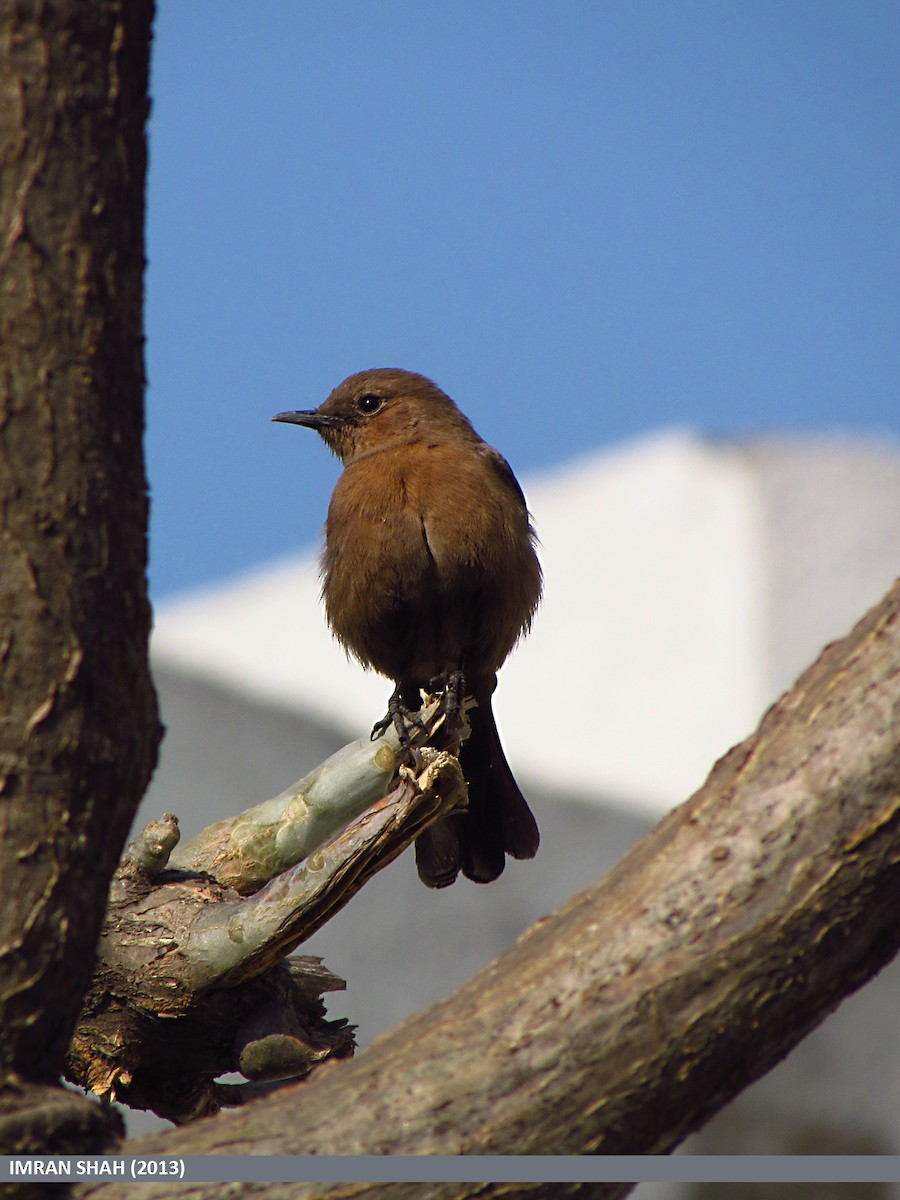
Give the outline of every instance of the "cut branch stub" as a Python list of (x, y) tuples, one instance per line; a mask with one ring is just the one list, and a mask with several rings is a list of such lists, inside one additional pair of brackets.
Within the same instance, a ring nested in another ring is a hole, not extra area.
[[(148, 826), (128, 848), (114, 880), (94, 979), (68, 1056), (68, 1078), (100, 1095), (155, 1112), (180, 1123), (245, 1099), (245, 1087), (217, 1084), (217, 1076), (236, 1070), (255, 1082), (306, 1075), (322, 1059), (352, 1054), (353, 1036), (345, 1021), (327, 1021), (320, 993), (345, 986), (313, 959), (282, 961), (430, 824), (465, 806), (466, 790), (457, 760), (449, 752), (426, 747), (415, 751), (416, 768), (401, 767), (396, 787), (343, 830), (249, 896), (205, 872), (166, 867), (178, 837), (177, 820), (169, 814)], [(245, 852), (253, 838), (234, 838), (234, 830), (256, 830), (258, 838), (277, 849), (267, 857), (269, 865), (297, 849), (305, 836), (287, 832), (295, 808), (284, 798), (308, 789), (316, 792), (316, 806), (305, 805), (312, 828), (330, 827), (346, 809), (345, 793), (354, 805), (384, 767), (372, 762), (387, 748), (360, 741), (332, 759), (305, 781), (272, 801), (200, 835), (188, 857), (195, 863), (205, 852), (248, 885), (248, 875), (260, 876)], [(431, 729), (439, 736), (450, 736), (442, 717)]]

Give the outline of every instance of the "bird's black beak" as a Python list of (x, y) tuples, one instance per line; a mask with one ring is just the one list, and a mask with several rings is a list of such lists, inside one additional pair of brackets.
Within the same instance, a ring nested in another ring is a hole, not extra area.
[(275, 415), (272, 420), (277, 422), (292, 423), (318, 430), (336, 424), (335, 419), (329, 415), (323, 414), (317, 410), (302, 410), (290, 412), (283, 412)]

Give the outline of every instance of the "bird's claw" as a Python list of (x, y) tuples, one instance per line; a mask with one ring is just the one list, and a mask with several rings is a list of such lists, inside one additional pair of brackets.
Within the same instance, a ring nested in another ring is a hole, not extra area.
[(412, 710), (403, 705), (398, 688), (389, 698), (387, 714), (374, 725), (370, 737), (373, 741), (384, 735), (391, 726), (395, 729), (401, 748), (411, 757), (413, 749), (411, 728), (427, 734), (429, 729), (417, 710)]
[(386, 733), (388, 728), (392, 725), (393, 721), (390, 712), (374, 724), (370, 736), (370, 741), (375, 741)]
[(426, 706), (429, 716), (427, 722), (421, 715), (423, 710), (411, 708), (409, 690), (404, 694), (399, 686), (389, 698), (387, 714), (373, 725), (370, 737), (373, 741), (384, 735), (392, 726), (395, 730), (401, 749), (411, 758), (413, 751), (413, 741), (416, 734), (420, 734), (426, 740), (434, 737), (438, 728), (448, 722), (451, 729), (455, 729), (463, 709), (468, 706), (465, 702), (465, 677), (463, 671), (457, 670), (433, 677), (424, 689)]

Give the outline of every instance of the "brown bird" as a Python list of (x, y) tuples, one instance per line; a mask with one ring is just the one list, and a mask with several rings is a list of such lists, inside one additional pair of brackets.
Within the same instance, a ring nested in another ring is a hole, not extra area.
[(535, 536), (521, 489), (505, 458), (481, 439), (450, 397), (425, 376), (398, 369), (373, 369), (348, 377), (316, 410), (281, 413), (272, 419), (313, 427), (345, 465), (329, 504), (323, 559), (323, 596), (327, 618), (338, 640), (364, 667), (371, 667), (396, 682), (388, 713), (415, 712), (421, 705), (420, 689), (444, 684), (457, 696), (472, 695), (478, 704), (468, 712), (472, 732), (462, 747), (460, 762), (468, 787), (468, 810), (431, 826), (416, 839), (418, 874), (432, 888), (452, 884), (460, 869), (469, 879), (487, 883), (502, 874), (506, 853), (518, 859), (533, 858), (539, 843), (538, 828), (504, 755), (490, 704), (498, 670), (521, 635), (530, 627), (541, 594), (541, 571), (534, 548)]

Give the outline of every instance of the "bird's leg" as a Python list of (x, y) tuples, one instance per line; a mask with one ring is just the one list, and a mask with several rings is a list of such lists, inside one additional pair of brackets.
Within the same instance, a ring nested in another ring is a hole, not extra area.
[(465, 674), (461, 668), (435, 676), (429, 681), (428, 689), (432, 694), (442, 693), (444, 712), (450, 717), (455, 717), (459, 714), (465, 693)]
[(445, 691), (445, 710), (449, 716), (455, 717), (459, 714), (465, 693), (465, 675), (461, 668), (448, 673)]

